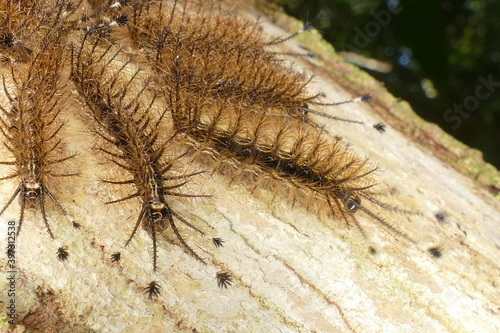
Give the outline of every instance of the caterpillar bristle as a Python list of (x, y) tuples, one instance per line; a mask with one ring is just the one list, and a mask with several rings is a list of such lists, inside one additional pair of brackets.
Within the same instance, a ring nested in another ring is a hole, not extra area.
[(269, 42), (267, 42), (267, 45), (274, 45), (283, 43), (294, 38), (300, 34), (307, 31), (311, 30), (313, 27), (312, 22), (308, 21), (306, 22), (305, 22), (303, 27), (296, 32), (286, 37), (282, 38), (277, 37), (272, 40)]
[(443, 247), (441, 246), (434, 246), (427, 249), (428, 253), (432, 255), (433, 258), (438, 259), (442, 257), (443, 253)]
[[(8, 20), (7, 30), (15, 28), (20, 37), (10, 37), (11, 45), (5, 39), (9, 32), (3, 32), (4, 47), (24, 45), (25, 39), (30, 41), (29, 52), (25, 52), (23, 57), (11, 54), (15, 61), (9, 63), (10, 74), (2, 74), (2, 86), (6, 102), (0, 105), (1, 117), (0, 130), (4, 138), (5, 145), (11, 156), (12, 161), (2, 161), (1, 164), (14, 166), (16, 171), (0, 180), (18, 178), (20, 183), (0, 212), (1, 216), (19, 194), (20, 200), (20, 211), (17, 234), (21, 231), (25, 217), (25, 210), (29, 208), (38, 208), (41, 213), (44, 224), (50, 237), (54, 238), (47, 215), (46, 202), (47, 197), (74, 226), (79, 225), (68, 214), (49, 189), (55, 177), (74, 177), (79, 173), (69, 173), (62, 171), (61, 166), (76, 156), (76, 153), (67, 153), (64, 148), (63, 134), (65, 122), (60, 119), (60, 114), (64, 106), (65, 91), (63, 87), (64, 45), (66, 36), (63, 29), (57, 24), (57, 6), (47, 13), (37, 18), (28, 17), (26, 11), (39, 12), (46, 9), (35, 3), (26, 8), (19, 5), (13, 12), (14, 2), (10, 0), (7, 4), (7, 12), (13, 14)], [(28, 34), (37, 35), (35, 39), (26, 37), (28, 27), (33, 28)]]
[(372, 126), (380, 133), (384, 133), (386, 130), (386, 126), (387, 128), (386, 124), (380, 123), (378, 123)]
[(114, 252), (111, 256), (112, 263), (113, 262), (119, 262), (121, 258), (121, 253), (119, 252)]
[(226, 289), (230, 286), (231, 286), (233, 282), (233, 278), (231, 276), (228, 272), (219, 272), (217, 273), (216, 274), (217, 286), (221, 289)]
[[(203, 171), (182, 172), (185, 153), (175, 154), (176, 134), (168, 135), (161, 130), (160, 124), (164, 120), (167, 109), (156, 103), (157, 95), (146, 90), (150, 79), (142, 74), (142, 69), (133, 65), (122, 51), (89, 32), (83, 38), (79, 45), (74, 45), (71, 77), (90, 111), (90, 117), (94, 123), (94, 131), (101, 140), (98, 150), (108, 157), (109, 161), (128, 174), (126, 179), (104, 179), (103, 182), (112, 185), (133, 185), (135, 192), (115, 200), (107, 201), (108, 204), (118, 203), (137, 198), (141, 201), (141, 209), (133, 229), (125, 244), (126, 247), (134, 237), (140, 225), (151, 237), (153, 245), (153, 272), (158, 266), (157, 252), (159, 235), (169, 227), (176, 240), (185, 251), (200, 262), (206, 263), (187, 243), (179, 231), (177, 224), (179, 222), (202, 235), (207, 235), (202, 230), (193, 225), (171, 207), (169, 203), (171, 197), (199, 198), (208, 196), (182, 192), (186, 184)], [(156, 288), (150, 286), (149, 294), (154, 296)]]
[(58, 248), (57, 252), (56, 252), (58, 260), (61, 261), (66, 261), (69, 256), (69, 252), (67, 251), (67, 247), (65, 246)]
[(147, 294), (149, 299), (153, 299), (158, 298), (161, 294), (161, 287), (159, 283), (155, 281), (151, 281), (144, 289), (144, 293)]
[(214, 245), (217, 247), (223, 247), (223, 245), (225, 242), (223, 239), (219, 238), (213, 238), (212, 240)]
[(449, 214), (444, 211), (440, 211), (435, 214), (435, 216), (436, 220), (441, 223), (447, 223), (449, 219), (448, 215)]

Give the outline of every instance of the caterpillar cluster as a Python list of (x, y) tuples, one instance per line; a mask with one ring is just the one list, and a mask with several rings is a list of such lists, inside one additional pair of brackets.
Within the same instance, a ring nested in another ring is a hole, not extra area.
[[(204, 261), (180, 234), (177, 221), (200, 234), (207, 235), (171, 208), (170, 200), (176, 197), (202, 197), (206, 195), (185, 193), (185, 184), (196, 181), (199, 171), (182, 170), (189, 156), (208, 155), (218, 161), (217, 170), (228, 170), (234, 179), (242, 169), (259, 178), (264, 177), (306, 193), (328, 207), (334, 216), (356, 226), (365, 234), (356, 217), (361, 212), (393, 233), (412, 239), (378, 215), (374, 209), (380, 208), (405, 214), (412, 213), (378, 201), (375, 173), (377, 165), (356, 155), (344, 140), (325, 131), (309, 114), (315, 114), (332, 119), (356, 123), (362, 122), (315, 111), (315, 106), (335, 105), (344, 103), (322, 103), (320, 94), (312, 94), (306, 89), (311, 77), (296, 71), (273, 47), (289, 38), (270, 38), (262, 33), (258, 24), (233, 18), (209, 5), (187, 1), (88, 1), (92, 10), (83, 10), (80, 2), (76, 4), (63, 0), (22, 3), (16, 0), (9, 0), (0, 34), (0, 51), (4, 63), (11, 67), (13, 89), (3, 79), (3, 86), (10, 107), (2, 106), (1, 131), (15, 160), (1, 163), (18, 167), (15, 173), (1, 179), (20, 178), (20, 184), (0, 215), (21, 192), (21, 225), (26, 204), (37, 200), (49, 234), (53, 237), (45, 212), (44, 195), (48, 195), (67, 217), (66, 212), (45, 186), (50, 176), (69, 176), (74, 174), (56, 174), (53, 167), (70, 159), (75, 155), (61, 155), (58, 135), (63, 126), (58, 118), (60, 109), (61, 70), (67, 68), (64, 58), (70, 57), (69, 80), (90, 112), (86, 120), (100, 142), (98, 150), (116, 167), (128, 175), (126, 179), (104, 179), (108, 185), (135, 188), (133, 192), (108, 204), (139, 199), (142, 207), (125, 247), (132, 240), (140, 225), (150, 235), (153, 245), (153, 271), (158, 267), (157, 249), (159, 235), (170, 230), (182, 248), (200, 262)], [(145, 290), (151, 298), (160, 294), (160, 284), (152, 280)], [(216, 277), (221, 288), (231, 284), (231, 275), (221, 271)], [(38, 21), (28, 19), (28, 14), (39, 12)], [(45, 37), (36, 43), (30, 42), (37, 33)], [(190, 149), (189, 153), (177, 153), (179, 145)], [(347, 102), (370, 101), (368, 95)], [(57, 253), (60, 258), (67, 258), (65, 248)], [(384, 124), (376, 124), (374, 128), (383, 133)], [(216, 246), (222, 246), (222, 239), (212, 238)], [(111, 257), (119, 261), (118, 252)]]
[[(150, 64), (162, 85), (159, 90), (163, 92), (170, 107), (175, 129), (190, 138), (198, 150), (209, 151), (216, 160), (223, 160), (239, 169), (253, 170), (253, 174), (269, 176), (320, 196), (325, 200), (333, 215), (351, 221), (363, 231), (355, 216), (356, 212), (361, 211), (395, 233), (409, 237), (370, 210), (361, 200), (389, 210), (404, 211), (376, 200), (375, 180), (372, 176), (377, 167), (368, 161), (356, 156), (343, 140), (325, 134), (321, 127), (308, 118), (309, 111), (322, 114), (311, 109), (309, 105), (320, 104), (318, 95), (310, 95), (305, 88), (308, 82), (305, 76), (284, 65), (276, 53), (267, 48), (280, 40), (267, 41), (261, 36), (255, 40), (257, 26), (244, 22), (237, 26), (229, 18), (217, 16), (210, 12), (187, 13), (174, 2), (171, 8), (164, 8), (160, 5), (133, 11), (128, 29), (133, 44), (145, 58), (144, 63)], [(241, 39), (249, 42), (241, 45)], [(384, 128), (378, 123), (377, 130)]]

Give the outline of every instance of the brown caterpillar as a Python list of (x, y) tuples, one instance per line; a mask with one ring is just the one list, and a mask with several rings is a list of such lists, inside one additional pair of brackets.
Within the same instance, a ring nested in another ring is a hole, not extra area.
[[(115, 185), (134, 185), (135, 192), (125, 197), (108, 202), (108, 204), (121, 202), (135, 198), (141, 199), (141, 209), (133, 230), (125, 246), (130, 243), (140, 224), (151, 236), (153, 243), (153, 270), (157, 270), (157, 237), (169, 227), (182, 247), (191, 255), (201, 262), (206, 263), (186, 242), (179, 232), (175, 219), (203, 235), (207, 235), (185, 219), (170, 207), (168, 201), (170, 197), (202, 197), (206, 196), (182, 193), (182, 187), (201, 171), (186, 174), (178, 173), (184, 154), (172, 156), (170, 152), (173, 148), (174, 136), (166, 140), (160, 131), (160, 124), (168, 109), (158, 109), (156, 95), (150, 96), (145, 92), (150, 80), (141, 81), (141, 69), (131, 69), (130, 61), (124, 60), (122, 52), (111, 44), (105, 44), (100, 39), (91, 37), (87, 32), (80, 45), (74, 48), (71, 77), (90, 110), (95, 126), (95, 132), (103, 141), (98, 149), (106, 155), (112, 163), (128, 173), (130, 178), (123, 180), (103, 180), (104, 183)], [(153, 281), (145, 288), (150, 298), (158, 295), (160, 291), (159, 283)], [(214, 237), (213, 241), (218, 247), (222, 244), (220, 239)], [(118, 260), (120, 256), (115, 252), (112, 260)]]
[[(256, 106), (269, 113), (289, 114), (309, 122), (308, 113), (314, 113), (324, 117), (356, 123), (362, 122), (330, 115), (311, 109), (308, 105), (337, 105), (360, 100), (366, 102), (370, 100), (369, 94), (347, 102), (325, 104), (319, 101), (320, 94), (310, 94), (305, 87), (312, 78), (296, 71), (290, 66), (286, 66), (278, 53), (272, 51), (272, 46), (289, 39), (270, 38), (262, 33), (258, 24), (227, 16), (209, 7), (208, 9), (200, 5), (197, 12), (188, 12), (185, 7), (194, 6), (185, 2), (181, 7), (176, 0), (170, 5), (163, 1), (157, 2), (144, 1), (134, 6), (130, 15), (130, 22), (127, 26), (132, 46), (141, 51), (147, 61), (160, 76), (167, 87), (185, 83), (176, 81), (189, 77), (189, 85), (184, 85), (193, 94), (202, 94), (208, 98), (218, 98), (250, 107)], [(177, 70), (187, 74), (174, 77), (171, 74), (174, 61)], [(379, 123), (375, 129), (384, 132)]]
[[(4, 144), (12, 156), (12, 160), (0, 162), (0, 164), (13, 166), (16, 170), (11, 174), (0, 179), (4, 180), (16, 178), (20, 179), (19, 185), (1, 210), (0, 215), (4, 213), (18, 195), (20, 199), (20, 211), (18, 235), (23, 224), (26, 209), (38, 206), (44, 223), (51, 238), (54, 236), (48, 222), (45, 203), (47, 196), (72, 223), (74, 227), (78, 228), (79, 224), (72, 220), (47, 187), (52, 178), (75, 176), (75, 173), (63, 173), (59, 171), (59, 165), (75, 156), (64, 152), (62, 139), (60, 138), (64, 123), (59, 120), (59, 115), (63, 107), (64, 90), (61, 83), (61, 69), (63, 65), (64, 36), (63, 31), (54, 27), (41, 37), (41, 42), (26, 53), (30, 58), (24, 58), (22, 62), (10, 64), (10, 75), (2, 75), (2, 85), (8, 104), (1, 105), (0, 130), (4, 137)], [(64, 260), (67, 256), (59, 258)]]
[[(2, 1), (0, 5), (0, 11), (2, 14), (0, 17), (0, 50), (3, 62), (27, 62), (33, 51), (33, 46), (26, 42), (32, 42), (31, 36), (36, 35), (40, 28), (47, 23), (45, 19), (45, 13), (41, 12), (39, 5), (35, 3), (21, 6), (15, 1)], [(33, 17), (37, 17), (37, 15), (43, 19), (34, 20)], [(35, 15), (30, 17), (30, 14)]]
[(0, 54), (3, 62), (12, 63), (26, 62), (31, 58), (32, 54), (39, 46), (41, 39), (50, 34), (52, 30), (59, 30), (61, 34), (62, 26), (66, 25), (65, 20), (74, 13), (77, 8), (70, 1), (64, 0), (57, 0), (53, 1), (49, 0), (31, 1), (9, 0), (5, 0), (0, 3), (0, 46)]
[[(84, 41), (74, 49), (72, 79), (91, 110), (98, 134), (102, 139), (101, 150), (119, 167), (131, 175), (130, 179), (118, 181), (108, 180), (110, 184), (135, 186), (135, 193), (116, 202), (139, 197), (142, 202), (142, 208), (133, 231), (126, 244), (130, 242), (141, 222), (153, 239), (153, 262), (156, 270), (156, 235), (170, 224), (178, 240), (189, 253), (201, 260), (176, 231), (174, 217), (198, 231), (169, 208), (163, 196), (179, 194), (162, 192), (179, 188), (197, 173), (167, 179), (170, 167), (182, 166), (182, 157), (164, 158), (164, 153), (176, 139), (167, 140), (164, 109), (156, 115), (155, 97), (147, 96), (145, 82), (138, 83), (142, 72), (129, 73), (131, 60), (124, 60), (123, 54), (110, 46), (88, 41), (92, 34), (115, 45), (117, 40), (124, 44), (124, 50), (151, 67), (162, 96), (166, 98), (175, 129), (189, 138), (197, 149), (207, 151), (218, 160), (263, 177), (271, 177), (323, 198), (333, 214), (355, 224), (362, 230), (354, 215), (360, 211), (397, 233), (401, 233), (374, 213), (362, 200), (391, 210), (404, 212), (376, 200), (374, 165), (354, 155), (342, 140), (328, 136), (307, 116), (311, 113), (326, 115), (312, 109), (310, 105), (322, 105), (319, 94), (311, 94), (306, 89), (310, 78), (287, 65), (271, 47), (286, 40), (268, 38), (260, 31), (259, 24), (235, 20), (201, 4), (192, 15), (183, 7), (199, 6), (190, 2), (170, 4), (164, 1), (114, 2), (92, 1), (94, 12), (72, 21), (67, 20), (68, 13), (56, 15), (66, 29), (86, 31)], [(149, 296), (154, 296), (159, 287), (148, 287)], [(77, 7), (71, 7), (70, 13), (78, 12)], [(128, 23), (127, 28), (112, 28)], [(383, 126), (378, 124), (376, 129), (382, 132)], [(70, 8), (64, 4), (62, 0), (60, 8)], [(339, 117), (329, 116), (334, 119), (347, 120)], [(130, 126), (138, 127), (133, 132)], [(120, 66), (118, 60), (126, 62)]]
[(361, 212), (378, 222), (393, 232), (411, 238), (371, 211), (366, 205), (362, 204), (362, 199), (386, 209), (403, 213), (412, 213), (385, 204), (377, 200), (376, 182), (373, 175), (377, 168), (374, 164), (355, 155), (340, 137), (332, 138), (316, 128), (296, 118), (288, 116), (270, 115), (263, 111), (241, 105), (235, 105), (222, 100), (211, 100), (201, 97), (197, 100), (183, 91), (183, 87), (177, 87), (168, 91), (175, 125), (178, 131), (187, 134), (197, 149), (207, 151), (212, 157), (238, 169), (249, 170), (258, 177), (263, 175), (287, 183), (296, 188), (314, 193), (324, 199), (334, 216), (341, 217), (348, 223), (352, 221), (363, 232), (362, 228), (355, 217), (355, 213)]
[[(326, 135), (320, 127), (306, 117), (309, 112), (323, 114), (310, 109), (308, 104), (329, 105), (318, 101), (318, 95), (310, 95), (306, 89), (307, 81), (304, 76), (284, 66), (275, 53), (266, 49), (272, 42), (264, 42), (255, 25), (237, 22), (229, 18), (200, 10), (194, 14), (189, 14), (178, 8), (176, 1), (169, 9), (163, 1), (157, 7), (151, 4), (140, 6), (131, 15), (129, 31), (133, 44), (157, 73), (162, 86), (158, 89), (163, 92), (170, 106), (175, 129), (187, 135), (197, 149), (209, 151), (214, 158), (253, 172), (257, 175), (266, 175), (323, 198), (334, 215), (352, 222), (362, 230), (354, 215), (358, 210), (394, 232), (409, 237), (378, 216), (361, 201), (370, 202), (376, 206), (402, 213), (412, 213), (386, 204), (376, 199), (374, 172), (377, 167), (355, 155), (344, 141)], [(381, 132), (386, 128), (378, 123), (375, 128)]]

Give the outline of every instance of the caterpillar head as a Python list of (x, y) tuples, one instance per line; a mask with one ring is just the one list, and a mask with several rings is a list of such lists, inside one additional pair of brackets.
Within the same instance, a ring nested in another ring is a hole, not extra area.
[(38, 199), (40, 195), (42, 190), (42, 184), (33, 179), (26, 179), (23, 181), (22, 188), (22, 192), (24, 200), (28, 203), (29, 206), (33, 206)]
[(359, 197), (355, 195), (345, 194), (341, 199), (343, 206), (344, 211), (349, 214), (353, 214), (357, 212), (361, 206), (361, 202)]
[(167, 206), (159, 197), (155, 197), (146, 202), (144, 206), (145, 213), (143, 223), (143, 228), (147, 231), (151, 233), (153, 229), (152, 226), (154, 223), (154, 230), (157, 231), (164, 230), (167, 226), (167, 217), (170, 213)]

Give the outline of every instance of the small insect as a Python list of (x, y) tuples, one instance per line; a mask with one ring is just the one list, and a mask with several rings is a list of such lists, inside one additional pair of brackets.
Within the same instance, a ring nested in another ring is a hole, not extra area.
[[(103, 43), (102, 39), (95, 38), (90, 31), (84, 37), (80, 45), (74, 48), (71, 77), (90, 110), (93, 121), (95, 134), (102, 139), (102, 145), (97, 149), (107, 156), (112, 163), (127, 172), (131, 178), (123, 180), (101, 180), (105, 183), (112, 185), (133, 185), (136, 191), (128, 196), (108, 202), (108, 204), (119, 203), (138, 197), (141, 202), (141, 209), (133, 230), (125, 244), (126, 247), (133, 238), (140, 224), (153, 240), (153, 271), (157, 270), (157, 256), (158, 236), (169, 227), (182, 247), (192, 256), (201, 262), (206, 263), (186, 242), (178, 230), (176, 220), (201, 234), (206, 235), (203, 231), (196, 227), (170, 207), (169, 203), (170, 197), (208, 197), (204, 195), (196, 195), (182, 192), (182, 188), (192, 178), (201, 173), (200, 171), (185, 174), (181, 173), (183, 153), (177, 156), (166, 153), (172, 150), (175, 136), (166, 138), (160, 134), (160, 124), (168, 109), (158, 109), (155, 103), (157, 97), (146, 94), (149, 79), (141, 80), (141, 69), (132, 70), (129, 62), (123, 59), (123, 52), (110, 44)], [(147, 287), (150, 297), (156, 297), (160, 291), (159, 284), (154, 281)], [(224, 242), (216, 237), (212, 242), (218, 247)], [(119, 260), (120, 255), (116, 252), (112, 257), (113, 261)]]

